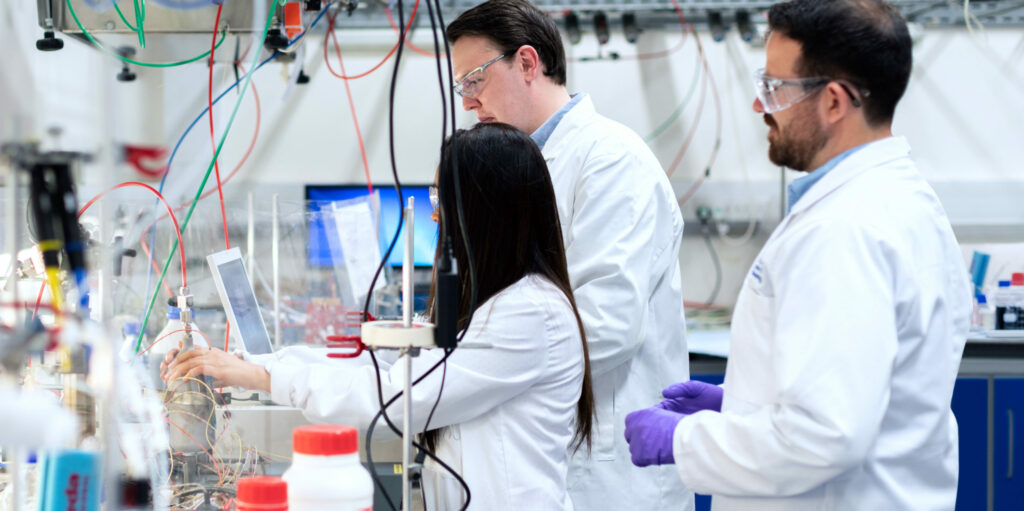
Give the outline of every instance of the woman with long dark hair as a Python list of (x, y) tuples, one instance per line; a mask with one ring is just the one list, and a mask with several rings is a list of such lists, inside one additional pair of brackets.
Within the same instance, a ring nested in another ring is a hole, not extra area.
[[(573, 509), (565, 484), (570, 453), (589, 444), (594, 413), (586, 340), (570, 286), (561, 231), (552, 184), (542, 153), (528, 136), (508, 124), (486, 123), (458, 132), (446, 142), (437, 176), (440, 236), (449, 237), (459, 272), (459, 330), (466, 330), (464, 342), (484, 343), (485, 349), (457, 349), (447, 361), (442, 392), (442, 371), (436, 371), (413, 388), (413, 427), (421, 432), (440, 392), (440, 400), (423, 440), (441, 459), (460, 473), (472, 490), (472, 510)], [(378, 410), (376, 379), (372, 366), (345, 367), (314, 358), (307, 348), (290, 348), (269, 356), (249, 357), (256, 365), (216, 350), (193, 350), (167, 364), (165, 379), (206, 373), (226, 384), (269, 390), (274, 402), (301, 408), (311, 421), (351, 424), (364, 430)], [(458, 509), (464, 497), (460, 484), (442, 469), (428, 460), (424, 476), (429, 509)], [(385, 400), (400, 391), (404, 377), (404, 362), (392, 364), (382, 376)], [(426, 350), (414, 361), (417, 376), (442, 358), (441, 350)], [(400, 421), (401, 400), (387, 410), (393, 421)], [(474, 269), (476, 306), (472, 304), (469, 268)], [(461, 216), (456, 207), (456, 193), (461, 201)], [(464, 231), (457, 223), (460, 216), (465, 220)]]

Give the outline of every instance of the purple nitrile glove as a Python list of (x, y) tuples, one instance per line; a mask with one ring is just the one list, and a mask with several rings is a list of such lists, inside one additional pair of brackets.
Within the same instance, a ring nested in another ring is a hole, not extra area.
[(688, 415), (703, 410), (711, 410), (720, 413), (724, 391), (721, 387), (694, 380), (684, 382), (677, 383), (665, 388), (661, 394), (667, 399), (655, 406), (663, 409)]
[(625, 438), (629, 446), (633, 464), (639, 467), (653, 465), (674, 464), (673, 441), (675, 427), (686, 415), (656, 407), (652, 407), (633, 412), (627, 415), (625, 421)]

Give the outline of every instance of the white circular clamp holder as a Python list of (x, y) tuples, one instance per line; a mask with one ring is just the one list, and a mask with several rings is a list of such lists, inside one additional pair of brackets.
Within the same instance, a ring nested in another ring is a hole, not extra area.
[(375, 349), (382, 348), (398, 349), (411, 348), (429, 348), (434, 347), (434, 324), (428, 323), (412, 322), (408, 328), (403, 320), (383, 320), (366, 322), (361, 325), (361, 340), (366, 347)]

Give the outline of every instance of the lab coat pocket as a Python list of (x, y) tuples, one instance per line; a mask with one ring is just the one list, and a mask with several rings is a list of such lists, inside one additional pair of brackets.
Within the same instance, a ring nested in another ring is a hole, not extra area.
[[(772, 402), (774, 389), (766, 382), (773, 382), (772, 366), (768, 361), (772, 360), (773, 341), (772, 336), (775, 323), (775, 302), (774, 291), (770, 276), (760, 258), (748, 274), (737, 301), (734, 311), (734, 319), (730, 335), (731, 346), (726, 378), (729, 394), (734, 398), (756, 405)], [(723, 402), (723, 409), (727, 408)]]
[(606, 377), (593, 379), (592, 385), (597, 411), (597, 419), (596, 428), (597, 432), (595, 446), (591, 457), (598, 461), (610, 461), (615, 459), (614, 444), (616, 436), (615, 391), (615, 379), (609, 375), (604, 375)]

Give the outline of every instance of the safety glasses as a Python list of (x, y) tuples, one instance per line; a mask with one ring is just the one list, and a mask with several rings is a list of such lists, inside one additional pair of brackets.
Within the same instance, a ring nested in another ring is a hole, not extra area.
[(459, 96), (472, 99), (477, 97), (480, 93), (483, 87), (484, 79), (483, 73), (486, 68), (496, 62), (504, 58), (506, 54), (502, 54), (497, 57), (470, 71), (460, 80), (453, 86), (454, 90)]
[(842, 80), (836, 80), (826, 77), (817, 77), (786, 79), (775, 78), (765, 74), (764, 68), (756, 70), (753, 77), (755, 93), (760, 102), (765, 113), (772, 114), (786, 109), (814, 94), (822, 87), (833, 81), (839, 84), (849, 95), (854, 108), (863, 105), (852, 90), (857, 90), (862, 97), (868, 97), (870, 93), (867, 89), (858, 88)]
[(438, 208), (439, 204), (439, 197), (438, 188), (435, 186), (430, 186), (428, 190), (429, 192), (429, 199), (431, 204), (434, 209)]

